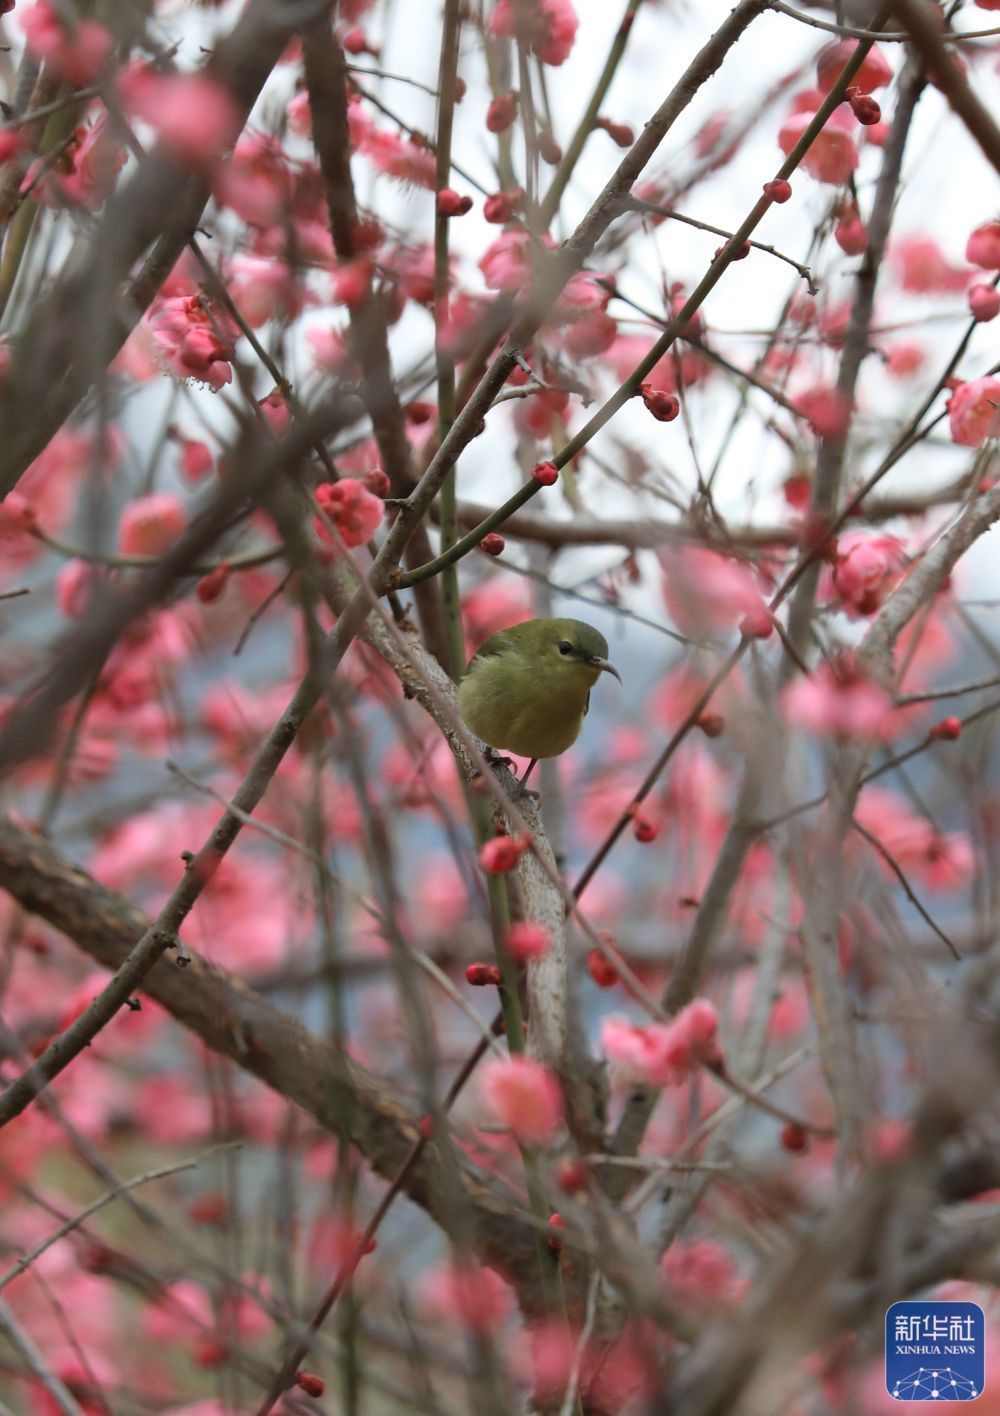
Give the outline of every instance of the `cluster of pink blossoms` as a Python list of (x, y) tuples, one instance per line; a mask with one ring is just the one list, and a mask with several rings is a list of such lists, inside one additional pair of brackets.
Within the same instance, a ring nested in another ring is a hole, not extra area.
[(651, 1086), (660, 1087), (680, 1084), (703, 1065), (716, 1066), (722, 1063), (722, 1054), (717, 1037), (718, 1017), (716, 1009), (710, 1001), (700, 998), (693, 1001), (668, 1023), (654, 1022), (643, 1027), (615, 1015), (604, 1020), (601, 1031), (601, 1042), (606, 1058), (625, 1067), (632, 1076)]
[[(856, 100), (836, 107), (802, 159), (802, 168), (820, 182), (838, 186), (848, 181), (859, 165), (860, 157), (857, 141), (860, 132), (866, 133), (870, 141), (878, 141), (881, 137), (870, 115), (864, 114)], [(831, 45), (822, 51), (817, 62), (817, 88), (797, 93), (779, 133), (779, 146), (786, 155), (791, 153), (809, 126), (822, 102), (857, 46), (857, 41), (852, 39)], [(882, 51), (875, 45), (870, 50), (852, 80), (849, 93), (865, 97), (891, 81), (892, 69)]]
[(157, 355), (167, 371), (182, 379), (192, 379), (206, 385), (215, 392), (232, 381), (233, 341), (238, 331), (225, 314), (209, 305), (205, 298), (199, 295), (183, 295), (157, 301), (148, 321)]
[(508, 0), (499, 0), (490, 19), (489, 32), (498, 37), (512, 39), (523, 35), (533, 53), (544, 63), (553, 66), (561, 66), (571, 53), (579, 22), (571, 0)]
[[(381, 524), (384, 513), (384, 505), (380, 498), (372, 494), (358, 478), (344, 477), (337, 482), (320, 484), (315, 491), (316, 500), (325, 515), (335, 526), (345, 545), (349, 548), (360, 546), (370, 539)], [(331, 539), (329, 529), (322, 518), (316, 518), (315, 527), (320, 538), (327, 541)]]

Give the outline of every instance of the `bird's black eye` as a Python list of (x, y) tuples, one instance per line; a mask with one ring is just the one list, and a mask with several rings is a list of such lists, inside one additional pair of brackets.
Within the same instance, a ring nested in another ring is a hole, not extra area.
[(559, 653), (565, 656), (572, 653), (573, 647), (569, 641), (562, 641), (559, 645)]

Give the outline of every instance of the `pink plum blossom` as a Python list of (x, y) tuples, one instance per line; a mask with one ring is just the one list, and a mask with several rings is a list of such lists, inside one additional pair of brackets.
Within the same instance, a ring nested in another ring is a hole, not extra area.
[[(857, 124), (847, 109), (837, 109), (827, 120), (825, 125), (812, 143), (802, 161), (802, 168), (821, 183), (839, 186), (846, 182), (857, 168), (860, 160), (855, 138)], [(792, 151), (812, 121), (814, 114), (808, 111), (797, 111), (786, 118), (779, 132), (779, 147), (787, 155)]]
[(845, 656), (835, 664), (823, 663), (811, 674), (798, 676), (784, 691), (781, 700), (784, 713), (788, 721), (817, 736), (831, 736), (846, 739), (854, 738), (876, 742), (892, 740), (905, 724), (905, 715), (896, 712), (891, 694), (881, 685), (861, 671), (850, 657)]
[(114, 46), (113, 36), (103, 25), (89, 18), (79, 19), (72, 25), (65, 23), (54, 0), (36, 0), (35, 4), (18, 11), (18, 18), (30, 52), (35, 59), (46, 63), (53, 73), (70, 83), (79, 87), (92, 83), (97, 78), (110, 56)]
[(830, 574), (831, 592), (839, 596), (847, 613), (853, 618), (869, 616), (877, 611), (902, 577), (905, 561), (903, 544), (893, 536), (855, 532), (840, 538), (837, 544), (837, 558)]
[(963, 290), (968, 281), (968, 274), (952, 265), (937, 242), (932, 238), (920, 235), (913, 235), (900, 238), (892, 243), (890, 255), (902, 288), (907, 293), (952, 293)]
[(544, 1145), (553, 1139), (562, 1125), (564, 1104), (561, 1088), (555, 1076), (545, 1067), (527, 1056), (518, 1054), (505, 1058), (492, 1058), (482, 1067), (482, 1089), (485, 1100), (498, 1121), (520, 1142), (527, 1145)]
[[(969, 883), (975, 871), (976, 857), (972, 843), (964, 832), (940, 833), (927, 818), (917, 814), (905, 799), (888, 789), (873, 785), (864, 788), (855, 809), (856, 818), (885, 848), (900, 867), (914, 882), (932, 891), (950, 891)], [(877, 854), (875, 858), (879, 871), (888, 879), (896, 878), (889, 863)], [(871, 849), (861, 843), (859, 849)]]
[(506, 1322), (513, 1309), (512, 1292), (495, 1271), (480, 1265), (452, 1260), (436, 1267), (425, 1274), (420, 1283), (421, 1304), (425, 1314), (431, 1318), (481, 1334), (493, 1333)]
[[(344, 477), (338, 482), (320, 484), (315, 490), (316, 501), (326, 516), (334, 525), (347, 548), (357, 547), (370, 539), (382, 523), (385, 508), (383, 502), (367, 490), (361, 481), (352, 477)], [(329, 539), (330, 534), (322, 519), (317, 519), (317, 530), (322, 538)]]
[(181, 379), (193, 379), (216, 391), (232, 381), (232, 370), (229, 361), (233, 356), (231, 341), (234, 332), (220, 313), (210, 309), (201, 297), (192, 295), (161, 299), (153, 308), (149, 321), (157, 354), (168, 371)]
[(682, 628), (693, 633), (715, 630), (735, 630), (746, 615), (758, 613), (766, 608), (756, 576), (748, 567), (722, 554), (692, 546), (686, 546), (665, 553), (660, 557), (664, 572), (663, 591), (668, 608), (675, 622)]
[(235, 139), (242, 124), (235, 98), (223, 84), (204, 74), (159, 73), (142, 63), (131, 67), (118, 80), (119, 93), (127, 113), (150, 124), (158, 134), (165, 150), (182, 163), (197, 168), (215, 165)]
[(675, 1240), (660, 1259), (660, 1268), (669, 1287), (695, 1302), (726, 1300), (738, 1297), (746, 1285), (735, 1262), (724, 1246), (710, 1240)]
[(119, 530), (119, 549), (124, 555), (159, 556), (166, 552), (182, 534), (187, 524), (186, 512), (180, 499), (168, 493), (154, 493), (138, 498), (128, 504), (122, 514)]
[(987, 439), (1000, 434), (1000, 377), (986, 376), (972, 381), (962, 382), (952, 393), (947, 405), (952, 440), (959, 445), (979, 449)]

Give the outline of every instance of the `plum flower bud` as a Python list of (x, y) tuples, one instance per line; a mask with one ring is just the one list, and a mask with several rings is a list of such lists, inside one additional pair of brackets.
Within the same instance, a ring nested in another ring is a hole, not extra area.
[(507, 873), (515, 868), (520, 857), (531, 845), (530, 833), (525, 832), (517, 837), (500, 834), (485, 843), (480, 849), (479, 858), (483, 870), (489, 874)]
[(550, 931), (543, 925), (534, 921), (518, 921), (511, 925), (507, 938), (507, 947), (514, 960), (520, 964), (532, 959), (543, 957), (549, 950), (552, 940)]
[(550, 1216), (548, 1222), (548, 1228), (547, 1245), (552, 1252), (557, 1254), (561, 1251), (562, 1245), (561, 1233), (566, 1227), (566, 1220), (557, 1212), (553, 1212)]
[(766, 639), (774, 632), (774, 621), (772, 613), (763, 603), (760, 607), (751, 610), (743, 618), (739, 626), (741, 634), (748, 639)]
[(497, 556), (501, 555), (505, 548), (505, 543), (504, 538), (497, 533), (492, 532), (485, 535), (479, 543), (479, 549), (486, 554), (493, 556)]
[(966, 249), (966, 258), (970, 263), (988, 270), (1000, 270), (1000, 220), (992, 220), (974, 230), (969, 237)]
[(326, 1387), (325, 1380), (315, 1374), (304, 1371), (297, 1371), (295, 1379), (296, 1385), (307, 1395), (314, 1398), (319, 1398), (324, 1394)]
[(501, 972), (498, 966), (480, 962), (475, 962), (468, 965), (465, 971), (465, 977), (468, 984), (474, 987), (499, 986), (502, 980)]
[(639, 392), (646, 407), (657, 420), (667, 422), (675, 420), (680, 411), (679, 401), (675, 395), (655, 386), (651, 383), (647, 382), (640, 385)]
[(848, 90), (848, 101), (856, 119), (864, 126), (873, 126), (881, 121), (881, 109), (879, 103), (869, 95)]
[(375, 58), (380, 57), (380, 50), (376, 47), (370, 45), (363, 30), (360, 26), (356, 26), (347, 31), (342, 41), (344, 50), (353, 55), (368, 55)]
[(802, 1126), (796, 1123), (789, 1123), (781, 1130), (780, 1141), (782, 1148), (792, 1154), (801, 1154), (808, 1150), (808, 1137)]
[(791, 184), (785, 179), (774, 179), (763, 184), (763, 192), (771, 201), (777, 204), (785, 204), (793, 195)]
[(388, 476), (381, 467), (374, 467), (367, 470), (363, 475), (361, 480), (368, 491), (373, 495), (381, 499), (388, 497), (391, 491), (391, 484)]
[(659, 825), (656, 820), (638, 810), (632, 812), (633, 822), (633, 833), (637, 841), (644, 844), (652, 843), (659, 834)]
[(928, 735), (928, 741), (954, 741), (960, 737), (962, 730), (961, 720), (957, 716), (951, 715), (944, 718), (930, 728)]
[(523, 1145), (542, 1145), (552, 1140), (562, 1125), (564, 1105), (561, 1089), (557, 1080), (549, 1070), (529, 1057), (516, 1054), (506, 1059), (494, 1058), (487, 1062), (482, 1068), (482, 1087), (486, 1102), (496, 1117)]
[(552, 486), (558, 481), (559, 471), (555, 463), (551, 461), (543, 461), (536, 464), (531, 471), (531, 478), (541, 486)]
[(621, 148), (631, 147), (635, 140), (633, 129), (628, 124), (617, 123), (610, 119), (603, 117), (598, 117), (595, 121), (595, 126), (606, 131), (614, 143)]
[(483, 208), (483, 214), (486, 221), (492, 224), (505, 224), (511, 220), (519, 209), (523, 200), (524, 192), (522, 188), (515, 188), (507, 191), (501, 191), (486, 198)]
[(619, 974), (614, 965), (601, 950), (595, 947), (588, 952), (587, 959), (587, 969), (593, 981), (599, 988), (608, 989), (615, 986), (619, 980)]
[(516, 115), (519, 101), (519, 95), (515, 90), (492, 99), (487, 112), (486, 125), (489, 132), (497, 134), (504, 132), (511, 126)]
[(834, 229), (834, 238), (844, 253), (850, 256), (860, 256), (867, 250), (869, 242), (866, 228), (855, 208), (851, 208), (840, 217)]
[(988, 322), (994, 319), (1000, 311), (1000, 290), (986, 284), (975, 284), (968, 290), (968, 302), (973, 319), (977, 322)]
[(473, 203), (470, 196), (461, 196), (451, 188), (444, 188), (437, 193), (436, 204), (436, 209), (439, 215), (448, 218), (457, 217), (465, 214), (471, 210)]
[(710, 739), (718, 738), (725, 731), (725, 717), (719, 713), (712, 711), (704, 711), (696, 721), (696, 726)]
[(199, 580), (195, 588), (195, 594), (199, 602), (207, 604), (217, 600), (223, 593), (231, 573), (231, 569), (228, 564), (222, 563), (214, 568)]
[(573, 1157), (564, 1157), (555, 1168), (554, 1178), (557, 1186), (563, 1193), (570, 1195), (576, 1194), (586, 1189), (588, 1177), (587, 1167), (579, 1160)]

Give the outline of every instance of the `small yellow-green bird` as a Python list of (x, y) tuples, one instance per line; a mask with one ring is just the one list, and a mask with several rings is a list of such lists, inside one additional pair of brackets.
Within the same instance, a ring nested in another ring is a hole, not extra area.
[(525, 781), (536, 759), (555, 757), (568, 749), (579, 735), (588, 709), (591, 689), (603, 671), (622, 679), (608, 659), (608, 643), (598, 630), (576, 619), (534, 619), (494, 633), (470, 660), (458, 691), (459, 705), (468, 728), (490, 746), (532, 759), (521, 781)]

